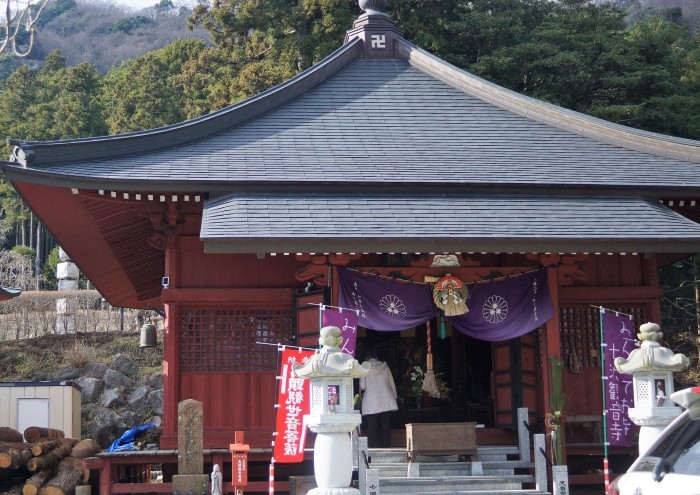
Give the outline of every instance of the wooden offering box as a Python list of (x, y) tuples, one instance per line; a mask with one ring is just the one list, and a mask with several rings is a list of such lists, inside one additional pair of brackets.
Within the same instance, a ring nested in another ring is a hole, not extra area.
[(416, 423), (406, 424), (406, 446), (408, 459), (412, 459), (417, 455), (470, 455), (472, 460), (476, 460), (477, 456), (476, 439), (476, 422), (463, 422), (461, 423)]

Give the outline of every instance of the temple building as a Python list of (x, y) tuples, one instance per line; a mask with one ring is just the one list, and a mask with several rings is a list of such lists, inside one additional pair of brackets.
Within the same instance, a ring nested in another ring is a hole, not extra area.
[[(8, 141), (15, 147), (11, 158), (0, 165), (13, 186), (100, 293), (114, 306), (157, 309), (165, 312), (163, 449), (177, 446), (177, 403), (188, 398), (204, 402), (204, 447), (226, 449), (239, 429), (252, 447), (269, 447), (273, 428), (278, 353), (273, 344), (307, 345), (318, 339), (319, 305), (340, 306), (352, 298), (342, 286), (346, 274), (433, 290), (435, 282), (451, 276), (464, 286), (468, 315), (488, 320), (502, 306), (474, 306), (469, 298), (488, 282), (508, 284), (522, 276), (537, 276), (544, 314), (495, 337), (486, 331), (474, 332), (438, 307), (406, 326), (382, 327), (360, 316), (356, 357), (371, 347), (381, 348), (394, 374), (402, 406), (393, 419), (398, 443), (404, 423), (424, 421), (476, 421), (484, 426), (479, 438), (486, 442), (513, 431), (517, 407), (527, 407), (534, 426), (550, 408), (550, 355), (564, 362), (563, 385), (567, 416), (591, 419), (602, 411), (598, 306), (633, 315), (633, 326), (660, 319), (659, 268), (700, 251), (700, 143), (621, 126), (520, 95), (455, 67), (410, 43), (387, 15), (371, 9), (356, 20), (339, 49), (303, 73), (252, 98), (191, 121), (132, 134), (46, 142)], [(415, 365), (425, 369), (429, 349), (438, 375), (449, 389), (449, 401), (433, 399), (417, 405), (404, 381)], [(571, 438), (567, 454), (599, 452), (600, 438)], [(388, 310), (399, 316), (400, 300)], [(518, 304), (506, 300), (513, 315)]]

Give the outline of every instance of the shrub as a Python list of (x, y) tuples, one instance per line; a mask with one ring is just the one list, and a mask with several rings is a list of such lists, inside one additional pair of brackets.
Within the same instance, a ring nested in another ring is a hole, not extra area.
[(88, 363), (96, 360), (93, 348), (78, 341), (76, 341), (73, 346), (68, 348), (64, 354), (64, 361), (72, 368), (82, 368)]

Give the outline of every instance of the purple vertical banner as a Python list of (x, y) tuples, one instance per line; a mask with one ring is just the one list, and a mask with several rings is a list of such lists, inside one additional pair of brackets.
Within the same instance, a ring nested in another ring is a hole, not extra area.
[(605, 368), (603, 372), (605, 389), (604, 400), (604, 407), (606, 415), (606, 435), (609, 445), (629, 447), (634, 445), (633, 436), (633, 424), (629, 418), (628, 409), (633, 406), (633, 386), (631, 374), (621, 374), (615, 369), (614, 362), (617, 357), (627, 358), (630, 352), (636, 347), (634, 338), (633, 321), (631, 316), (600, 308), (602, 318), (604, 341), (604, 358)]
[(341, 350), (353, 356), (355, 355), (358, 321), (358, 315), (356, 310), (341, 308), (333, 308), (321, 306), (322, 318), (322, 326), (335, 326), (341, 329), (343, 340), (341, 346)]

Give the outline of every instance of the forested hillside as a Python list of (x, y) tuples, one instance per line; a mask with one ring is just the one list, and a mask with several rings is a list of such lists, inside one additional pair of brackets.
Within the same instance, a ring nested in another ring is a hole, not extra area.
[(154, 0), (151, 7), (136, 11), (104, 1), (74, 0), (52, 0), (44, 10), (38, 20), (34, 47), (27, 58), (22, 59), (7, 55), (0, 57), (0, 78), (5, 78), (22, 63), (38, 68), (44, 63), (44, 59), (54, 50), (59, 49), (70, 67), (85, 62), (94, 66), (99, 72), (104, 73), (122, 62), (163, 47), (177, 39), (192, 38), (209, 39), (203, 29), (189, 30), (185, 25), (192, 12), (191, 8), (175, 3), (171, 0)]
[(633, 22), (650, 14), (662, 14), (670, 19), (674, 19), (687, 25), (694, 31), (700, 27), (700, 3), (696, 0), (613, 0), (616, 5), (627, 9), (630, 22)]

